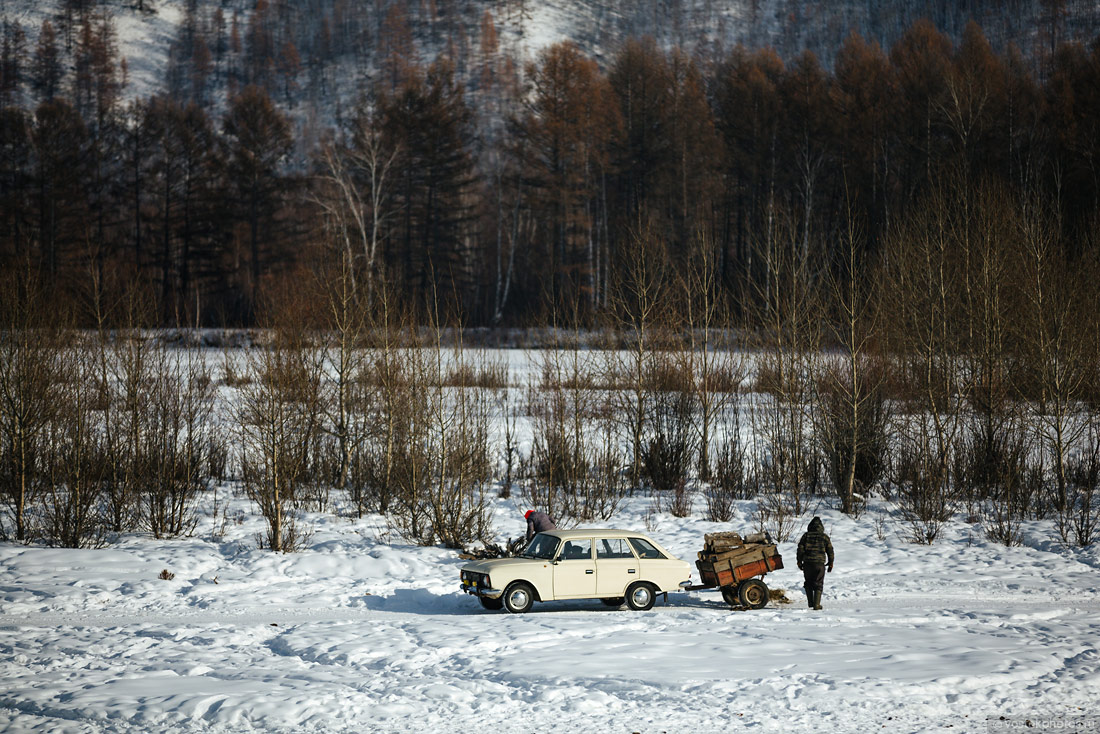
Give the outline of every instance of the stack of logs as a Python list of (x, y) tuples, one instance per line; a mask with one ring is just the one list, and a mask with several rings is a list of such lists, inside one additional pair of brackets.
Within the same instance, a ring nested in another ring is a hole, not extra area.
[(763, 533), (754, 533), (743, 538), (737, 532), (705, 534), (704, 550), (699, 552), (696, 564), (704, 583), (719, 586), (727, 586), (757, 575), (783, 568), (782, 559), (775, 544), (770, 542), (770, 538)]

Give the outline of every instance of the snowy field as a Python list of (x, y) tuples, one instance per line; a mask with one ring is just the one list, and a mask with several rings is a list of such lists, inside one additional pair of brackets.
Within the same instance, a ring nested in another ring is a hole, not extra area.
[[(235, 500), (216, 519), (209, 504), (194, 538), (161, 542), (136, 534), (105, 550), (81, 551), (0, 544), (0, 732), (368, 732), (581, 731), (614, 732), (991, 731), (989, 723), (1026, 716), (1037, 723), (1100, 715), (1100, 552), (1065, 550), (1049, 542), (1049, 527), (1028, 526), (1028, 546), (1008, 549), (982, 540), (978, 528), (956, 522), (934, 547), (908, 545), (874, 507), (857, 522), (820, 507), (837, 552), (837, 570), (827, 577), (823, 612), (806, 610), (791, 542), (780, 547), (789, 567), (766, 578), (772, 588), (785, 588), (793, 603), (752, 611), (731, 611), (714, 591), (671, 594), (648, 613), (608, 609), (598, 601), (540, 603), (526, 616), (486, 611), (458, 590), (459, 559), (454, 551), (395, 543), (381, 519), (315, 516), (308, 550), (279, 556), (255, 547), (264, 526), (244, 500)], [(652, 534), (681, 558), (693, 559), (705, 532), (730, 528), (703, 521), (651, 516)], [(500, 541), (521, 531), (523, 506), (498, 499), (495, 520)], [(650, 501), (638, 496), (626, 502), (610, 525), (645, 530)], [(748, 528), (752, 503), (744, 502), (734, 529)], [(157, 578), (165, 568), (176, 575), (171, 581)]]

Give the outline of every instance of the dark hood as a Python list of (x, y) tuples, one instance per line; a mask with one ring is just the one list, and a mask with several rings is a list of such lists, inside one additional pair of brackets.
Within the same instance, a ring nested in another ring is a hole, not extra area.
[(819, 517), (814, 517), (810, 522), (808, 528), (808, 532), (824, 532), (824, 527), (822, 522)]

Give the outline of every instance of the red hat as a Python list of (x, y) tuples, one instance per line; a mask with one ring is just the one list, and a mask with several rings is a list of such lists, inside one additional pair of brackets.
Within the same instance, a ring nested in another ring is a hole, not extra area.
[(530, 517), (534, 512), (533, 510), (529, 510), (524, 514), (525, 519), (529, 519)]

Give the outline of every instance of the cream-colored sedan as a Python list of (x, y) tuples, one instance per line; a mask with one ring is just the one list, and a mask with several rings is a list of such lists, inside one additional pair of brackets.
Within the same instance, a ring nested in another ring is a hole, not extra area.
[(653, 605), (658, 593), (676, 590), (690, 585), (690, 565), (678, 559), (650, 538), (638, 532), (612, 529), (583, 529), (579, 530), (557, 530), (536, 534), (524, 552), (517, 557), (482, 561), (465, 565), (461, 570), (461, 590), (477, 597), (486, 609), (505, 609), (513, 614), (527, 612), (535, 601), (599, 598), (607, 605), (616, 607), (625, 602), (633, 610), (649, 610)]

